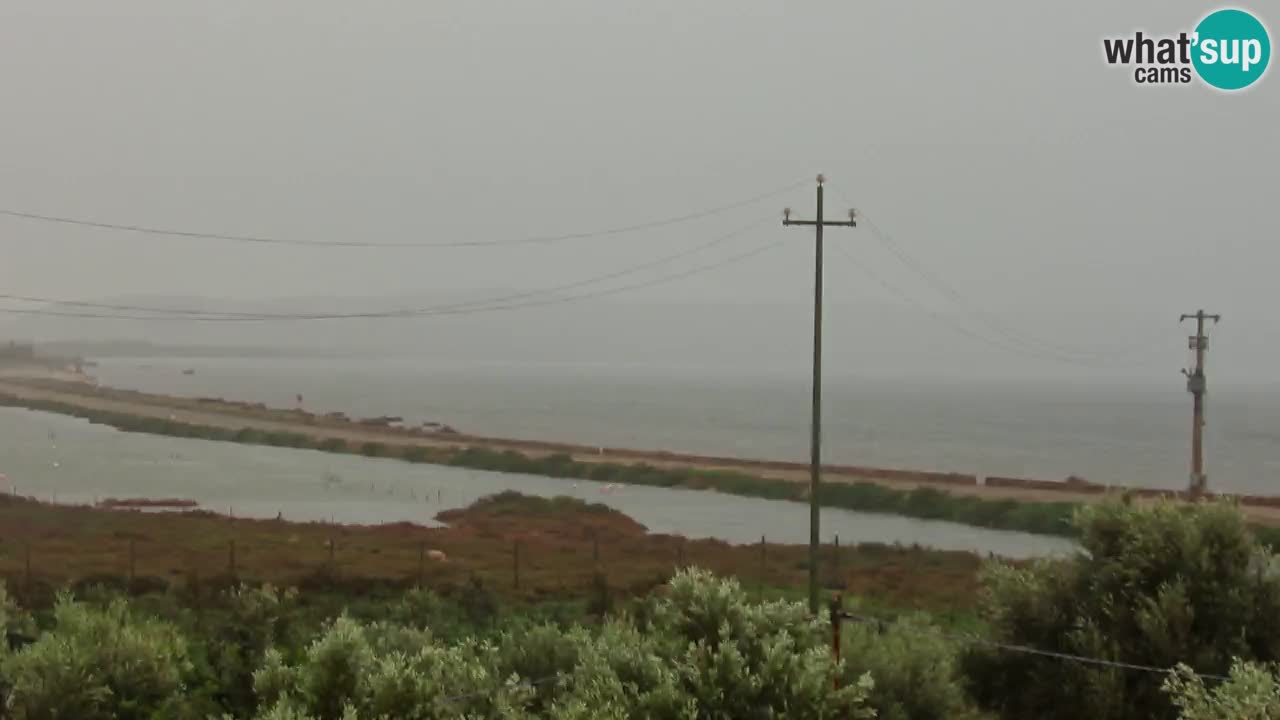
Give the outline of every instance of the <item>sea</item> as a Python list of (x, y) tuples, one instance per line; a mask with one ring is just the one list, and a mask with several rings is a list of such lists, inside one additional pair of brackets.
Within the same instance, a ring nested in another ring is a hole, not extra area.
[[(134, 359), (105, 361), (92, 370), (103, 384), (155, 392), (253, 401), (284, 407), (301, 406), (319, 412), (343, 411), (354, 417), (401, 416), (408, 422), (442, 422), (466, 433), (622, 447), (801, 461), (810, 458), (811, 388), (809, 377), (699, 369), (580, 364), (435, 363), (417, 356), (369, 359)], [(1059, 480), (1075, 475), (1095, 482), (1167, 489), (1185, 489), (1189, 476), (1191, 399), (1176, 372), (1167, 383), (1146, 385), (942, 380), (866, 379), (830, 373), (823, 385), (822, 453), (824, 462)], [(1207, 401), (1205, 436), (1206, 469), (1212, 490), (1255, 494), (1280, 494), (1280, 388), (1211, 388)]]
[[(202, 509), (230, 516), (371, 525), (398, 521), (437, 526), (436, 514), (505, 490), (546, 497), (567, 496), (616, 508), (644, 525), (650, 532), (716, 539), (736, 544), (770, 543), (801, 544), (808, 541), (809, 506), (801, 503), (763, 500), (692, 490), (610, 485), (595, 482), (491, 472), (313, 451), (122, 432), (73, 417), (14, 408), (0, 408), (0, 490), (60, 504), (94, 504), (109, 497), (177, 498), (196, 501)], [(820, 519), (824, 544), (871, 542), (942, 549), (1020, 558), (1071, 552), (1071, 542), (1058, 538), (983, 529), (950, 523), (823, 508)]]
[[(101, 360), (88, 370), (104, 385), (194, 397), (218, 397), (362, 417), (397, 415), (409, 423), (440, 422), (466, 433), (772, 459), (808, 459), (811, 387), (806, 377), (586, 364), (435, 363), (419, 357), (318, 359), (157, 357)], [(108, 496), (176, 497), (197, 500), (204, 508), (240, 516), (369, 524), (406, 521), (432, 525), (436, 513), (502, 490), (579, 497), (623, 510), (653, 531), (737, 542), (807, 542), (807, 506), (688, 490), (620, 486), (407, 463), (310, 451), (132, 434), (61, 415), (0, 408), (0, 469), (8, 491), (58, 502), (90, 503)], [(1189, 398), (1179, 383), (1153, 387), (875, 380), (835, 375), (823, 384), (823, 459), (828, 462), (1051, 479), (1079, 476), (1097, 482), (1175, 489), (1186, 486), (1191, 416)], [(1275, 493), (1280, 475), (1280, 395), (1267, 390), (1222, 390), (1209, 395), (1206, 434), (1207, 471), (1214, 490), (1259, 494)], [(896, 543), (1022, 558), (1071, 551), (1069, 540), (892, 516), (823, 509), (823, 541)]]

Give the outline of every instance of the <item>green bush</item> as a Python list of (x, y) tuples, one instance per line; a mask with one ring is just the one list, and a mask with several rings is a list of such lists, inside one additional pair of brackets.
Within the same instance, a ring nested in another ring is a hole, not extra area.
[(8, 716), (21, 720), (41, 718), (75, 718), (79, 720), (148, 720), (183, 700), (184, 677), (192, 670), (184, 641), (173, 626), (161, 622), (131, 617), (124, 601), (118, 600), (101, 609), (85, 606), (63, 597), (54, 609), (54, 627), (34, 643), (4, 659), (3, 670), (11, 685), (8, 697)]
[(348, 444), (345, 440), (338, 438), (326, 438), (317, 445), (317, 449), (327, 452), (347, 452), (349, 448)]
[[(580, 628), (567, 631), (553, 625), (543, 624), (502, 633), (496, 640), (497, 648), (494, 663), (497, 677), (516, 676), (533, 680), (570, 674), (579, 663), (584, 649), (590, 641), (589, 635)], [(534, 694), (530, 700), (529, 709), (534, 712), (542, 712), (554, 701), (557, 691), (555, 684), (545, 683), (534, 688)]]
[[(1182, 662), (1204, 673), (1226, 674), (1235, 658), (1263, 661), (1280, 660), (1280, 574), (1273, 568), (1273, 558), (1248, 531), (1238, 510), (1224, 502), (1194, 506), (1162, 503), (1150, 507), (1108, 502), (1080, 510), (1075, 522), (1080, 532), (1081, 551), (1069, 559), (1044, 560), (1024, 569), (995, 564), (985, 572), (985, 613), (996, 641), (1117, 662), (1169, 668)], [(977, 648), (966, 654), (963, 662), (970, 687), (981, 704), (1007, 718), (1174, 718), (1177, 710), (1161, 690), (1161, 675), (1068, 662), (1056, 659)]]
[(1163, 686), (1179, 710), (1178, 720), (1273, 720), (1280, 716), (1280, 681), (1276, 676), (1277, 668), (1274, 664), (1267, 666), (1237, 660), (1232, 665), (1229, 678), (1211, 689), (1206, 687), (1204, 680), (1185, 665), (1179, 665)]
[(268, 585), (255, 588), (242, 585), (232, 589), (222, 596), (221, 608), (223, 612), (215, 616), (213, 627), (208, 632), (207, 660), (214, 683), (214, 698), (224, 710), (240, 717), (246, 717), (254, 711), (253, 673), (265, 660), (267, 650), (273, 646), (293, 644), (291, 621), (297, 610), (297, 591), (282, 591)]
[(423, 463), (430, 462), (434, 459), (433, 455), (428, 448), (417, 446), (411, 446), (404, 449), (401, 455), (401, 459), (415, 463)]
[(473, 641), (446, 647), (426, 640), (413, 648), (381, 646), (374, 636), (378, 631), (344, 616), (334, 621), (306, 650), (299, 663), (292, 664), (278, 651), (269, 651), (265, 663), (254, 676), (263, 709), (260, 718), (299, 717), (320, 720), (343, 720), (350, 718), (440, 718), (455, 717), (503, 719), (525, 717), (523, 710), (532, 694), (525, 684), (509, 684), (493, 672), (493, 647)]
[(426, 588), (414, 588), (407, 592), (389, 608), (386, 614), (387, 620), (411, 628), (428, 631), (437, 638), (455, 642), (469, 635), (476, 634), (478, 628), (472, 624), (468, 612), (459, 603), (453, 602)]
[(265, 437), (262, 431), (252, 428), (245, 427), (236, 432), (234, 439), (236, 442), (250, 444), (260, 444), (264, 442)]
[(958, 647), (923, 617), (906, 617), (882, 626), (856, 622), (844, 622), (841, 642), (845, 682), (851, 682), (868, 672), (875, 682), (868, 699), (879, 720), (946, 720), (963, 716), (969, 711), (958, 668)]

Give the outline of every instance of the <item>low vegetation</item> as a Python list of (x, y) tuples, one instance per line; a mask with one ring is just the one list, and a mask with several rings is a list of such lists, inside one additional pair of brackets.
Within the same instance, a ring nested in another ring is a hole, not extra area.
[(397, 601), (342, 609), (335, 614), (308, 612), (304, 596), (268, 587), (228, 589), (197, 618), (166, 597), (125, 600), (107, 593), (60, 597), (52, 611), (34, 622), (5, 597), (2, 611), (8, 623), (40, 626), (32, 643), (0, 653), (6, 716), (24, 720), (59, 717), (93, 720), (112, 718), (302, 718), (325, 720), (364, 718), (648, 718), (872, 718), (872, 676), (865, 672), (849, 678), (827, 648), (827, 625), (790, 601), (752, 603), (738, 583), (689, 569), (674, 577), (666, 594), (647, 598), (626, 613), (592, 624), (524, 616), (454, 632), (466, 616), (427, 590), (412, 590)]
[[(961, 619), (943, 605), (923, 609), (857, 587), (858, 580), (897, 584), (882, 569), (906, 550), (863, 548), (849, 554), (839, 662), (832, 656), (830, 615), (811, 617), (795, 591), (803, 585), (803, 554), (766, 548), (800, 571), (768, 589), (704, 569), (667, 570), (647, 589), (627, 588), (594, 574), (593, 595), (568, 598), (523, 595), (475, 571), (454, 584), (435, 574), (401, 585), (321, 583), (309, 575), (292, 590), (241, 578), (203, 589), (178, 583), (114, 586), (107, 576), (83, 580), (47, 596), (20, 591), (21, 604), (0, 589), (0, 618), (11, 644), (0, 650), (0, 690), (6, 717), (323, 719), (380, 718), (765, 718), (875, 717), (893, 720), (1068, 718), (1203, 720), (1272, 718), (1280, 706), (1280, 565), (1245, 525), (1237, 509), (1225, 503), (1136, 505), (1117, 502), (1092, 506), (1074, 515), (1082, 550), (1072, 556), (1019, 565), (990, 562), (976, 587), (948, 589), (979, 613)], [(611, 527), (635, 565), (663, 546), (613, 510), (568, 499), (533, 499), (504, 493), (451, 516), (456, 528), (423, 531), (477, 542), (508, 541), (514, 532), (548, 552), (587, 529)], [(193, 532), (245, 522), (188, 515), (165, 516), (83, 509), (79, 524), (142, 536), (168, 524)], [(329, 527), (264, 522), (261, 537), (308, 537)], [(70, 511), (12, 500), (47, 539), (49, 514)], [(909, 559), (916, 573), (936, 573), (948, 554), (918, 552)], [(707, 560), (723, 560), (742, 549), (706, 547)]]
[[(830, 615), (811, 616), (797, 600), (764, 598), (735, 579), (692, 568), (678, 571), (653, 592), (631, 595), (597, 612), (580, 603), (512, 603), (475, 578), (451, 596), (422, 585), (374, 596), (321, 588), (282, 590), (267, 584), (232, 584), (197, 601), (174, 588), (129, 596), (94, 584), (58, 594), (51, 605), (24, 609), (0, 588), (0, 620), (12, 643), (0, 652), (0, 690), (7, 717), (308, 719), (411, 718), (585, 719), (590, 718), (876, 718), (904, 720), (1097, 717), (1109, 720), (1264, 720), (1280, 709), (1280, 577), (1273, 557), (1250, 533), (1236, 510), (1226, 504), (1137, 506), (1110, 502), (1077, 514), (1083, 551), (1072, 556), (1019, 567), (990, 563), (981, 593), (982, 622), (961, 628), (938, 614), (858, 604), (843, 622), (838, 662), (832, 652)], [(480, 518), (534, 513), (561, 520), (577, 511), (566, 501), (532, 501), (508, 495), (481, 503)], [(586, 508), (591, 516), (609, 517), (608, 509)]]
[[(267, 583), (346, 595), (377, 596), (425, 583), (449, 598), (466, 594), (476, 579), (499, 600), (522, 607), (550, 602), (596, 603), (602, 607), (642, 594), (663, 583), (679, 565), (696, 565), (735, 579), (763, 597), (798, 596), (807, 578), (806, 547), (773, 544), (742, 546), (653, 534), (621, 512), (573, 498), (538, 498), (503, 492), (466, 508), (438, 513), (445, 528), (403, 523), (367, 527), (240, 518), (206, 511), (148, 512), (54, 505), (0, 494), (0, 576), (29, 606), (48, 607), (59, 588), (100, 584), (138, 592), (154, 589), (198, 600), (239, 582)], [(823, 548), (823, 582), (855, 593), (873, 605), (929, 610), (959, 618), (971, 616), (980, 562), (968, 553), (868, 544)], [(437, 497), (432, 492), (428, 501), (419, 500), (424, 524), (432, 518)]]
[[(993, 565), (985, 574), (982, 608), (991, 641), (1088, 659), (1082, 662), (1009, 651), (992, 646), (975, 646), (964, 656), (965, 675), (978, 702), (1004, 718), (1176, 718), (1181, 710), (1192, 710), (1186, 717), (1210, 717), (1199, 712), (1209, 701), (1185, 669), (1212, 676), (1226, 676), (1239, 661), (1270, 663), (1280, 660), (1280, 570), (1276, 557), (1246, 527), (1236, 509), (1226, 504), (1133, 506), (1119, 502), (1092, 506), (1077, 516), (1082, 551), (1069, 560), (1044, 561), (1021, 568)], [(1171, 679), (1165, 670), (1184, 665), (1184, 672)], [(1213, 717), (1249, 717), (1230, 713)]]

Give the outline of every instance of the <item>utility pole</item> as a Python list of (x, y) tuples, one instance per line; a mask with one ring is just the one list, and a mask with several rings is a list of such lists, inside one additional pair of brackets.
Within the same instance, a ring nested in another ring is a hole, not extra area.
[(784, 211), (783, 226), (812, 226), (815, 230), (815, 266), (812, 395), (810, 485), (809, 605), (811, 613), (816, 616), (819, 610), (818, 585), (819, 551), (820, 544), (819, 511), (821, 412), (821, 373), (823, 274), (823, 227), (856, 227), (855, 213), (850, 209), (848, 221), (824, 221), (823, 191), (824, 177), (818, 174), (816, 193), (816, 220), (792, 220), (790, 208)]
[(1205, 356), (1208, 346), (1208, 338), (1205, 332), (1205, 320), (1210, 319), (1216, 324), (1220, 319), (1220, 315), (1206, 313), (1202, 308), (1194, 314), (1182, 314), (1179, 322), (1194, 318), (1197, 323), (1196, 334), (1189, 337), (1189, 348), (1195, 352), (1195, 366), (1192, 370), (1183, 369), (1183, 373), (1187, 378), (1187, 389), (1193, 396), (1193, 415), (1190, 482), (1188, 491), (1192, 497), (1199, 497), (1206, 491), (1207, 479), (1203, 471), (1203, 455), (1202, 434), (1205, 423), (1204, 416), (1204, 397), (1206, 393)]

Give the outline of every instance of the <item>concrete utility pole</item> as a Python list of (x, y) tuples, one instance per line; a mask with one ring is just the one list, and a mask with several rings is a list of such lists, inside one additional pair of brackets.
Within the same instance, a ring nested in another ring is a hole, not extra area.
[(1198, 497), (1206, 491), (1207, 479), (1203, 471), (1203, 455), (1202, 434), (1205, 423), (1204, 416), (1204, 397), (1206, 393), (1205, 356), (1208, 346), (1208, 338), (1205, 332), (1205, 320), (1210, 319), (1216, 324), (1220, 319), (1220, 315), (1208, 315), (1202, 309), (1193, 314), (1182, 314), (1179, 322), (1194, 318), (1197, 322), (1196, 334), (1189, 337), (1189, 349), (1195, 350), (1195, 366), (1192, 370), (1183, 369), (1183, 373), (1187, 378), (1187, 389), (1193, 396), (1193, 416), (1190, 483), (1188, 492), (1194, 497)]
[(825, 178), (818, 174), (816, 193), (816, 220), (792, 220), (790, 208), (784, 211), (784, 226), (812, 226), (815, 230), (815, 288), (813, 345), (810, 496), (809, 600), (810, 612), (816, 616), (819, 609), (818, 588), (819, 548), (820, 544), (819, 515), (821, 400), (821, 356), (823, 280), (823, 227), (856, 227), (855, 213), (850, 209), (848, 221), (825, 221), (823, 210), (823, 186)]

